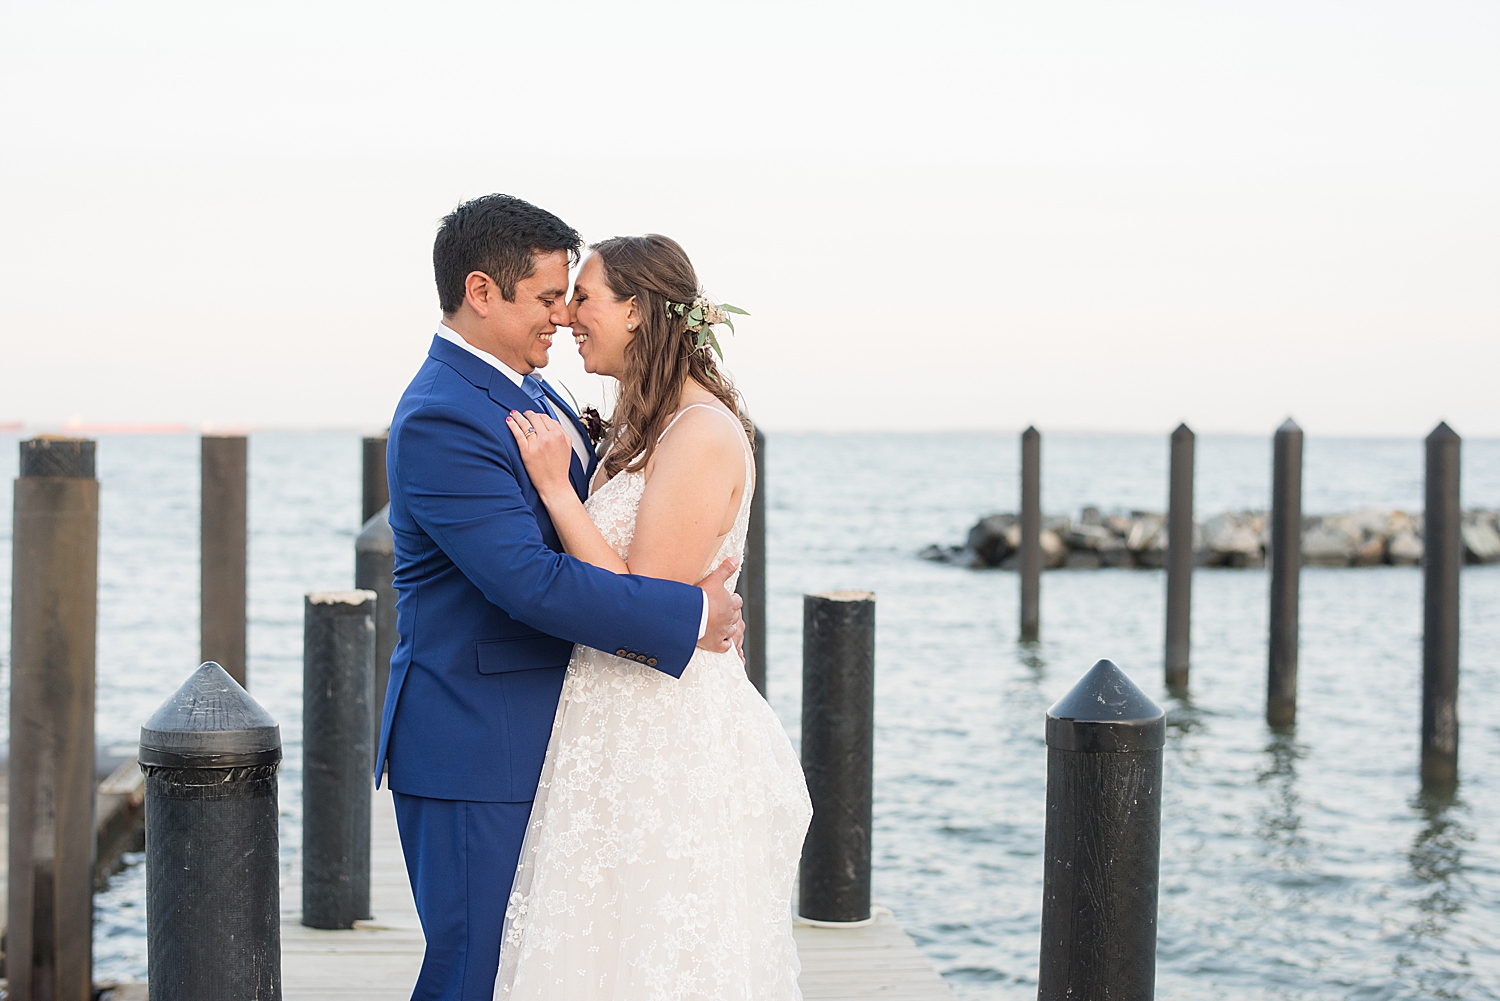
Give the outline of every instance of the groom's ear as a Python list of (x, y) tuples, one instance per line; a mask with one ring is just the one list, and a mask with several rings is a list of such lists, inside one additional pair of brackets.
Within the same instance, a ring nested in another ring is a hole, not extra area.
[(496, 301), (500, 298), (499, 291), (492, 278), (484, 272), (475, 270), (469, 273), (465, 279), (465, 300), (481, 318), (487, 317), (490, 310), (494, 308)]

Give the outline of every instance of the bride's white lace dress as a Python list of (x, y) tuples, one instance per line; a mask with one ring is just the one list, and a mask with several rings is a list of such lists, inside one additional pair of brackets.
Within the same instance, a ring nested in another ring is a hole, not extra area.
[[(572, 654), (508, 910), (495, 997), (506, 999), (639, 999), (643, 1001), (799, 999), (799, 964), (791, 929), (791, 893), (812, 809), (799, 763), (777, 717), (748, 680), (738, 654), (696, 651), (680, 678), (580, 645)], [(628, 560), (645, 473), (621, 472), (592, 493), (585, 506), (611, 547)], [(754, 469), (747, 448), (744, 496), (735, 524), (704, 573), (726, 558), (743, 554)]]

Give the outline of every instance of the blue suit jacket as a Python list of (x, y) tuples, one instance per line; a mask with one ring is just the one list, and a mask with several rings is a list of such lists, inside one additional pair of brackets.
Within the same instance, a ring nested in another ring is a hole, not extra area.
[[(505, 418), (510, 410), (536, 409), (534, 403), (507, 376), (455, 345), (435, 336), (428, 357), (400, 400), (390, 429), (387, 456), (399, 640), (392, 657), (375, 776), (386, 766), (392, 790), (428, 798), (519, 803), (533, 800), (573, 642), (624, 655), (680, 677), (696, 645), (703, 601), (699, 588), (665, 580), (613, 574), (567, 556), (522, 463)], [(574, 462), (573, 480), (582, 497), (591, 471)], [(552, 393), (559, 414), (572, 418), (572, 411)]]

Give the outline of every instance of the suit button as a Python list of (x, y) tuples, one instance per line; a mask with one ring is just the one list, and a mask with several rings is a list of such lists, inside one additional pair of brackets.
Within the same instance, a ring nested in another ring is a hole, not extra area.
[(656, 658), (652, 657), (653, 658), (648, 658), (645, 662), (647, 666), (653, 667), (657, 666), (658, 662)]
[(621, 648), (616, 651), (616, 656), (623, 657), (627, 657), (627, 651), (623, 648)]

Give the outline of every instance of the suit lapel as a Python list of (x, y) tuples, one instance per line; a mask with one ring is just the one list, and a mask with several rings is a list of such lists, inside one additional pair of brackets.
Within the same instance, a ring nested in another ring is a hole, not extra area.
[[(484, 388), (492, 400), (508, 412), (535, 409), (536, 404), (520, 387), (497, 369), (439, 336), (435, 336), (429, 351), (430, 356), (448, 365), (477, 387)], [(580, 498), (586, 498), (588, 482), (596, 462), (592, 454), (586, 468), (579, 460), (576, 451), (571, 456), (569, 473), (571, 482)], [(579, 419), (567, 402), (543, 379), (538, 378), (538, 382), (559, 412), (572, 421), (586, 444), (589, 438)]]
[(535, 408), (535, 404), (523, 390), (498, 370), (489, 367), (490, 377), (487, 389), (491, 399), (506, 409), (507, 413), (512, 410), (523, 411)]

